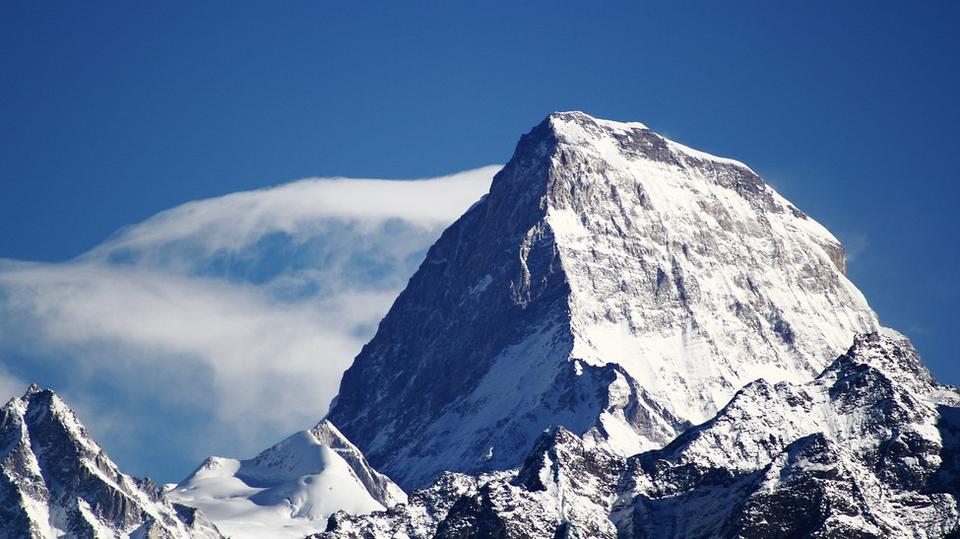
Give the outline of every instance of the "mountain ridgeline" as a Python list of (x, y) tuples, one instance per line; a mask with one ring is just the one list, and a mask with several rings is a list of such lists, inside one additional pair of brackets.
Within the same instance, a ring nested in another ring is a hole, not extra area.
[(960, 391), (934, 383), (907, 339), (887, 329), (858, 336), (855, 343), (812, 380), (803, 383), (755, 381), (745, 387), (710, 421), (687, 430), (665, 447), (624, 458), (557, 426), (542, 433), (518, 470), (474, 476), (446, 473), (429, 488), (413, 492), (407, 505), (361, 517), (336, 513), (323, 539), (364, 537), (509, 538), (924, 538), (957, 536), (960, 457)]
[(0, 538), (97, 537), (300, 538), (327, 539), (466, 538), (960, 538), (960, 390), (935, 382), (906, 336), (881, 326), (863, 296), (847, 278), (843, 248), (831, 233), (778, 194), (745, 164), (687, 148), (635, 123), (611, 122), (576, 112), (553, 113), (521, 139), (511, 160), (495, 177), (489, 192), (443, 233), (346, 373), (326, 419), (246, 460), (212, 457), (178, 485), (163, 489), (121, 473), (89, 436), (59, 397), (35, 386), (0, 412)]

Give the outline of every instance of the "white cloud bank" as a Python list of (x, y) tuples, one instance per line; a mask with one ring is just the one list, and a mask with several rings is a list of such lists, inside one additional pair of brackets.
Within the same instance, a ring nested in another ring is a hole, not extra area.
[[(220, 447), (218, 452), (242, 457), (273, 442), (284, 433), (309, 426), (324, 415), (342, 374), (441, 231), (487, 191), (496, 167), (487, 167), (441, 178), (415, 181), (315, 179), (184, 204), (123, 230), (99, 246), (72, 261), (56, 265), (0, 260), (0, 377), (0, 392), (24, 391), (3, 365), (17, 356), (16, 372), (22, 378), (54, 370), (70, 382), (72, 393), (102, 401), (92, 408), (124, 407), (124, 399), (153, 399), (159, 407), (195, 408), (207, 412), (210, 431), (234, 447)], [(175, 433), (175, 417), (166, 425), (162, 416), (139, 418)], [(189, 455), (218, 448), (209, 439), (204, 447), (184, 448)], [(104, 388), (139, 387), (134, 393)], [(131, 452), (137, 452), (136, 443), (126, 442)], [(97, 434), (109, 438), (112, 429)]]

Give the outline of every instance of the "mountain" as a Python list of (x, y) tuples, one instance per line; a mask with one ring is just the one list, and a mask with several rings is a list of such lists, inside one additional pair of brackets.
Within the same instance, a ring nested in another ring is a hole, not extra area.
[[(611, 538), (960, 537), (960, 390), (936, 383), (907, 338), (881, 326), (862, 295), (846, 278), (843, 248), (830, 233), (781, 197), (744, 164), (698, 152), (655, 134), (641, 124), (612, 122), (569, 111), (553, 114), (522, 138), (511, 161), (496, 175), (489, 192), (443, 233), (346, 374), (326, 419), (247, 460), (212, 457), (181, 483), (162, 493), (151, 483), (121, 475), (58, 398), (35, 387), (6, 406), (0, 420), (3, 474), (0, 485), (0, 537), (71, 535), (78, 536), (219, 537), (218, 528), (232, 537), (386, 538)], [(412, 490), (409, 497), (377, 468)]]
[(557, 424), (597, 446), (624, 457), (664, 445), (690, 426), (708, 420), (743, 385), (756, 379), (799, 382), (811, 379), (852, 343), (853, 335), (877, 330), (877, 320), (861, 293), (846, 279), (843, 247), (830, 233), (775, 192), (742, 162), (714, 157), (663, 138), (640, 124), (605, 121), (577, 112), (555, 113), (522, 137), (510, 162), (495, 177), (489, 193), (444, 232), (345, 375), (328, 415), (377, 467), (406, 488), (423, 487), (444, 470), (472, 473), (516, 468), (542, 431)]
[(412, 493), (408, 506), (361, 517), (336, 514), (323, 538), (356, 537), (434, 536), (440, 538), (525, 537), (694, 538), (729, 537), (842, 537), (847, 538), (954, 537), (960, 530), (960, 474), (960, 390), (935, 383), (906, 337), (885, 328), (878, 333), (859, 335), (851, 348), (811, 381), (802, 383), (755, 381), (742, 389), (712, 419), (687, 431), (664, 448), (623, 458), (558, 426), (542, 434), (518, 471), (477, 477), (445, 475), (430, 488)]
[(148, 479), (138, 480), (122, 473), (90, 436), (64, 401), (52, 391), (32, 385), (22, 397), (11, 399), (0, 411), (0, 538), (43, 538), (62, 537), (90, 538), (122, 537), (139, 538), (216, 539), (222, 537), (216, 528), (199, 511), (166, 501), (157, 486)]
[(327, 516), (342, 510), (355, 515), (383, 509), (406, 502), (406, 494), (391, 481), (371, 468), (362, 454), (329, 421), (323, 421), (311, 429), (294, 434), (249, 460), (237, 460), (212, 456), (186, 479), (166, 494), (168, 498), (184, 505), (198, 508), (210, 517), (226, 534), (235, 539), (270, 537), (300, 538), (326, 528)]

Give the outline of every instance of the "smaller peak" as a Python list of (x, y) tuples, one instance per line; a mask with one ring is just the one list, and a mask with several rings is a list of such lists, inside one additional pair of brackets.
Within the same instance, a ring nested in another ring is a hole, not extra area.
[(877, 370), (900, 384), (904, 384), (919, 391), (924, 391), (934, 384), (933, 377), (923, 364), (916, 350), (908, 338), (890, 328), (881, 328), (876, 332), (865, 333), (856, 335), (853, 343), (846, 353), (838, 358), (825, 372), (842, 371), (861, 365)]
[(894, 355), (898, 357), (907, 356), (915, 362), (920, 363), (917, 353), (909, 339), (893, 329), (882, 327), (878, 331), (859, 334), (854, 337), (854, 342), (846, 354), (867, 362), (871, 359), (888, 357)]
[(42, 388), (42, 387), (35, 383), (32, 383), (27, 389), (22, 398), (28, 399), (37, 394), (45, 392), (52, 392), (51, 390)]
[(313, 429), (320, 430), (331, 430), (338, 431), (334, 424), (328, 419), (324, 418), (315, 425)]
[(323, 419), (313, 427), (309, 431), (315, 435), (322, 434), (330, 434), (334, 435), (338, 437), (344, 437), (343, 435), (329, 419)]

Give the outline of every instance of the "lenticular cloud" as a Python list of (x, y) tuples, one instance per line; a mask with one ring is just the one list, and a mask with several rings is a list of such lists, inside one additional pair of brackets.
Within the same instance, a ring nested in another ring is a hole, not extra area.
[[(289, 431), (305, 427), (321, 418), (335, 393), (342, 374), (441, 231), (486, 192), (497, 167), (486, 167), (441, 178), (410, 181), (335, 179), (313, 179), (184, 204), (120, 231), (95, 249), (60, 265), (0, 260), (0, 362), (8, 364), (21, 379), (51, 375), (67, 394), (95, 385), (98, 401), (87, 405), (105, 418), (140, 419), (144, 430), (161, 428), (171, 433), (161, 443), (176, 444), (197, 436), (185, 432), (179, 441), (173, 424), (184, 425), (183, 418), (165, 419), (187, 408), (205, 409), (208, 417), (194, 417), (193, 427), (219, 436), (235, 447), (203, 446), (169, 449), (187, 462), (204, 453), (240, 454), (258, 448)], [(92, 427), (119, 460), (151, 454), (129, 440), (149, 441), (125, 421), (122, 433), (106, 420)], [(128, 441), (110, 444), (112, 432)]]

